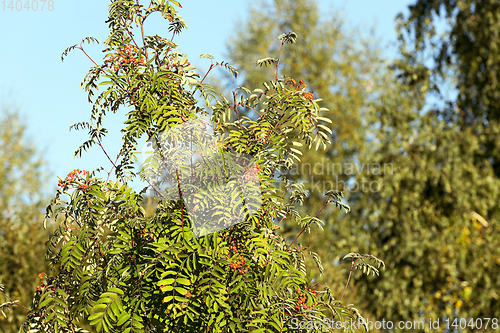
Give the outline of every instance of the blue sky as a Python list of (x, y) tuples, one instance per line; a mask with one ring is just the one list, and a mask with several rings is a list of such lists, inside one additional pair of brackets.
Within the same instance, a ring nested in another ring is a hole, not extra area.
[[(102, 166), (109, 170), (110, 164), (96, 145), (79, 159), (73, 158), (73, 152), (88, 138), (85, 131), (69, 131), (69, 126), (76, 122), (88, 120), (91, 108), (85, 92), (78, 86), (92, 64), (81, 51), (75, 50), (69, 54), (64, 63), (61, 62), (61, 53), (66, 47), (80, 42), (83, 37), (92, 36), (103, 42), (109, 33), (106, 21), (109, 1), (98, 0), (76, 1), (53, 0), (50, 12), (47, 1), (43, 12), (40, 6), (37, 11), (23, 9), (19, 11), (5, 8), (0, 3), (0, 40), (2, 47), (0, 54), (0, 107), (18, 108), (22, 118), (27, 127), (27, 139), (35, 143), (46, 161), (51, 182), (50, 187), (55, 188), (59, 176), (63, 177), (75, 168), (92, 170)], [(199, 59), (201, 53), (215, 54), (217, 60), (224, 60), (226, 44), (238, 23), (246, 19), (246, 13), (252, 1), (247, 0), (231, 1), (212, 0), (181, 1), (183, 8), (179, 11), (189, 27), (181, 36), (177, 36), (175, 41), (183, 52), (188, 54), (192, 64), (199, 66), (198, 72), (203, 73), (207, 67), (207, 60)], [(374, 25), (376, 34), (385, 43), (395, 42), (394, 18), (400, 12), (407, 13), (407, 6), (415, 1), (403, 0), (321, 0), (320, 5), (325, 13), (335, 12), (344, 17), (347, 27), (369, 31)], [(120, 128), (125, 117), (111, 114), (104, 125), (111, 132), (103, 143), (110, 155), (115, 155), (121, 145)], [(146, 34), (169, 36), (166, 21), (154, 20), (147, 24)], [(89, 45), (84, 48), (96, 60), (102, 59), (102, 45)], [(387, 47), (386, 56), (393, 57), (396, 49)], [(7, 7), (10, 0), (5, 0)]]

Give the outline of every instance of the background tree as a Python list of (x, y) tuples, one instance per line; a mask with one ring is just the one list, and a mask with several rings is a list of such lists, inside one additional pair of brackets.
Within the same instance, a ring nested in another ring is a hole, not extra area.
[[(21, 121), (17, 111), (2, 109), (0, 117), (1, 128), (0, 137), (0, 281), (0, 304), (3, 308), (0, 314), (0, 332), (10, 333), (17, 332), (28, 311), (21, 306), (16, 306), (11, 302), (16, 301), (20, 304), (29, 306), (35, 290), (40, 283), (37, 274), (49, 270), (49, 265), (43, 259), (45, 251), (45, 242), (50, 234), (50, 231), (40, 230), (40, 224), (43, 218), (43, 207), (41, 203), (44, 197), (42, 190), (46, 182), (46, 177), (43, 171), (44, 163), (35, 146), (28, 141), (26, 130)], [(6, 308), (9, 303), (13, 305)]]
[[(499, 7), (497, 2), (481, 1), (418, 1), (410, 9), (410, 16), (406, 19), (400, 16), (399, 27), (402, 54), (394, 69), (394, 77), (399, 93), (374, 102), (371, 123), (376, 139), (373, 152), (368, 155), (372, 160), (393, 164), (393, 172), (382, 174), (371, 172), (365, 174), (366, 180), (380, 182), (381, 192), (361, 194), (349, 202), (361, 208), (346, 218), (345, 223), (360, 225), (369, 231), (357, 240), (367, 245), (375, 255), (378, 249), (386, 255), (390, 267), (384, 275), (383, 282), (361, 278), (359, 291), (368, 292), (366, 308), (380, 318), (403, 320), (449, 319), (451, 325), (455, 319), (466, 319), (467, 327), (460, 330), (466, 332), (481, 329), (492, 333), (500, 330), (496, 320), (490, 321), (488, 329), (476, 318), (494, 318), (498, 317), (499, 295), (496, 290), (500, 284), (499, 274), (500, 264), (498, 217), (499, 190), (500, 186), (497, 169), (498, 139), (498, 51)], [(449, 34), (436, 35), (438, 14), (448, 17)], [(437, 102), (424, 108), (425, 94), (431, 94)], [(449, 84), (459, 93), (455, 99), (449, 96)], [(425, 331), (432, 331), (427, 324)]]

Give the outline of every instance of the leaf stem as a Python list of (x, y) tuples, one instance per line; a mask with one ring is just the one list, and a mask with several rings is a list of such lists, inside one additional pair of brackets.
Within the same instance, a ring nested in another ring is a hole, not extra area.
[[(310, 224), (306, 224), (301, 231), (290, 244), (288, 248), (287, 247), (287, 251), (289, 251), (292, 245), (300, 236), (305, 230), (309, 225)], [(330, 199), (327, 199), (327, 200), (320, 210), (318, 211), (314, 217), (317, 217), (330, 201)]]
[(278, 78), (279, 66), (281, 58), (284, 42), (284, 40), (282, 40), (280, 51), (277, 63), (276, 64), (276, 72), (275, 81), (277, 84)]
[(98, 65), (86, 52), (81, 45), (81, 43), (79, 47), (76, 47), (81, 50), (97, 67)]
[(346, 291), (347, 288), (350, 281), (351, 276), (354, 269), (355, 269), (356, 265), (353, 265), (361, 258), (354, 260), (354, 256), (351, 260), (351, 268), (349, 274), (348, 279), (345, 286), (344, 290), (342, 294), (341, 299), (342, 300)]
[(25, 309), (29, 311), (30, 309), (14, 300), (8, 296), (0, 289), (0, 293), (5, 297), (10, 300), (13, 305), (17, 305), (20, 306)]

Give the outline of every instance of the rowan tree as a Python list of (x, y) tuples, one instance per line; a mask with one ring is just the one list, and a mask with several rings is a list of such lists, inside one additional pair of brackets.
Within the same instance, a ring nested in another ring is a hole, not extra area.
[[(86, 319), (98, 332), (243, 332), (292, 331), (291, 319), (313, 322), (331, 317), (340, 322), (362, 318), (358, 311), (334, 298), (328, 287), (317, 285), (305, 264), (305, 256), (311, 256), (320, 268), (321, 264), (317, 254), (296, 244), (296, 239), (306, 230), (323, 226), (318, 216), (328, 203), (348, 210), (339, 191), (328, 191), (324, 207), (313, 216), (301, 215), (294, 206), (303, 201), (305, 192), (299, 184), (291, 183), (278, 172), (291, 167), (297, 157), (296, 147), (323, 149), (330, 143), (327, 124), (332, 121), (323, 117), (320, 101), (293, 80), (281, 76), (279, 69), (280, 56), (257, 60), (258, 65), (276, 67), (274, 75), (260, 87), (253, 89), (238, 87), (229, 99), (217, 94), (204, 80), (213, 67), (225, 67), (236, 77), (237, 70), (225, 62), (216, 62), (211, 55), (201, 55), (213, 64), (204, 76), (199, 75), (173, 40), (186, 26), (176, 9), (182, 6), (176, 1), (153, 1), (146, 8), (137, 1), (112, 0), (109, 9), (110, 35), (106, 38), (103, 62), (91, 59), (94, 64), (82, 84), (93, 106), (90, 121), (77, 123), (71, 128), (88, 130), (90, 138), (76, 151), (76, 156), (93, 146), (101, 147), (112, 164), (106, 181), (97, 177), (97, 171), (74, 170), (58, 183), (59, 189), (46, 211), (46, 220), (58, 221), (58, 227), (48, 241), (47, 257), (54, 269), (40, 276), (43, 283), (23, 326), (23, 330), (74, 332), (83, 331), (78, 323)], [(101, 140), (107, 133), (102, 122), (108, 112), (126, 112), (127, 120), (123, 129), (123, 146), (115, 156), (105, 150)], [(144, 35), (143, 25), (152, 13), (160, 13), (169, 23), (170, 38)], [(146, 136), (154, 151), (138, 173), (132, 170), (139, 140)], [(368, 274), (377, 272), (383, 262), (372, 256), (352, 253), (357, 268)], [(279, 234), (275, 222), (284, 219), (303, 228), (290, 242)], [(141, 203), (149, 187), (160, 197), (154, 215), (147, 216)], [(297, 34), (291, 32), (278, 36), (282, 53), (297, 42)], [(138, 176), (152, 184), (140, 192), (133, 191), (129, 185)], [(88, 37), (64, 51), (63, 58), (74, 48), (83, 50), (83, 44), (99, 42), (96, 38)], [(196, 96), (212, 108), (211, 113), (199, 105)], [(302, 331), (322, 329), (307, 325)], [(344, 329), (351, 331), (355, 328), (348, 324)], [(96, 96), (99, 85), (105, 88)], [(276, 184), (282, 182), (286, 185), (281, 189)]]

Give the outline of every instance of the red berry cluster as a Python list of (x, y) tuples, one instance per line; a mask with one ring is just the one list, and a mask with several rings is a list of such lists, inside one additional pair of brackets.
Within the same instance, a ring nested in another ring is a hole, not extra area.
[(233, 253), (243, 253), (244, 251), (241, 244), (236, 242), (237, 243), (233, 243), (235, 244), (229, 246), (230, 250), (232, 250)]
[(144, 228), (140, 233), (141, 239), (146, 240), (144, 241), (155, 239), (156, 241), (157, 237), (157, 236), (148, 231), (147, 228)]
[(233, 272), (237, 270), (238, 270), (238, 272), (242, 274), (246, 273), (246, 269), (247, 267), (246, 262), (246, 258), (242, 256), (239, 256), (237, 262), (231, 263), (230, 266), (231, 271)]
[(304, 96), (305, 98), (311, 100), (311, 102), (314, 97), (314, 93), (312, 92), (307, 92)]
[(255, 163), (251, 166), (249, 166), (245, 167), (245, 172), (244, 177), (243, 179), (247, 182), (253, 182), (258, 180), (258, 175), (260, 171), (260, 168), (258, 164)]
[[(308, 86), (306, 85), (305, 85), (303, 80), (299, 80), (298, 86), (296, 82), (293, 78), (291, 78), (286, 80), (287, 83), (292, 85), (295, 86), (296, 86), (296, 90), (299, 90)], [(304, 96), (305, 98), (311, 100), (314, 98), (314, 93), (312, 92), (308, 92), (304, 94)]]
[[(37, 291), (41, 292), (43, 287), (46, 287), (47, 285), (45, 281), (44, 280), (44, 276), (47, 275), (43, 272), (42, 272), (38, 274), (38, 276), (40, 280), (41, 287), (39, 286), (36, 287)], [(54, 286), (50, 288), (51, 290), (55, 291), (55, 287)]]
[[(298, 288), (297, 287), (296, 292), (300, 295), (298, 296), (299, 298), (296, 307), (296, 309), (297, 311), (309, 309), (312, 307), (306, 304), (307, 300), (307, 296), (306, 296), (305, 292), (303, 292)], [(317, 292), (314, 290), (308, 289), (309, 291), (315, 295), (317, 295)]]
[[(42, 272), (38, 274), (38, 276), (40, 280), (41, 286), (43, 287), (45, 286), (44, 277), (45, 273), (43, 272)], [(37, 286), (36, 290), (40, 292), (42, 291), (40, 286)]]
[(110, 62), (109, 66), (117, 71), (124, 65), (136, 65), (145, 63), (144, 58), (138, 59), (138, 55), (139, 49), (135, 46), (125, 45), (124, 49), (119, 51), (116, 57), (112, 54), (108, 54), (106, 57), (110, 56)]
[(267, 137), (265, 136), (261, 136), (257, 138), (257, 141), (263, 143), (261, 144), (266, 144), (267, 142)]
[(305, 85), (303, 80), (299, 80), (298, 86), (297, 83), (293, 78), (289, 78), (291, 79), (287, 79), (286, 82), (291, 85), (296, 86), (296, 89), (299, 90), (299, 89), (307, 87), (307, 85)]
[(77, 187), (80, 189), (86, 190), (88, 187), (88, 185), (86, 184), (81, 184)]
[[(59, 187), (66, 188), (70, 185), (76, 182), (76, 178), (80, 177), (80, 175), (85, 175), (89, 172), (83, 170), (76, 169), (74, 170), (68, 174), (64, 180), (59, 180), (58, 185)], [(87, 188), (87, 184), (81, 184), (77, 187), (83, 189)]]
[[(248, 266), (246, 263), (246, 259), (243, 255), (239, 255), (236, 262), (234, 262), (229, 265), (231, 270), (231, 272), (233, 272), (237, 270), (240, 274), (243, 274), (247, 272)], [(238, 254), (236, 253), (243, 254), (244, 252), (243, 245), (239, 242), (236, 241), (229, 245), (229, 247), (230, 251), (234, 254)]]

